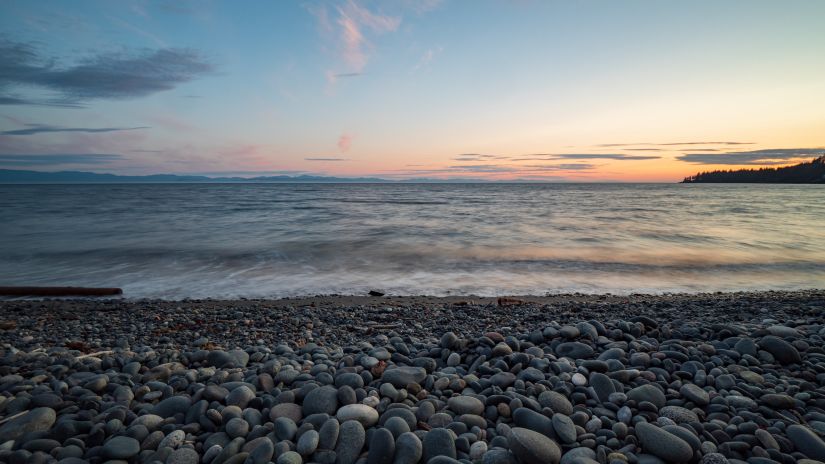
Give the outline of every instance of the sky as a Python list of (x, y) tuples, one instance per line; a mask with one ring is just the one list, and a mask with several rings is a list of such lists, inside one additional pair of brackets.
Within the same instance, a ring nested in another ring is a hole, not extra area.
[(71, 170), (125, 174), (178, 173), (216, 175), (296, 175), (367, 176), (391, 179), (428, 178), (570, 181), (675, 181), (699, 171), (791, 164), (825, 153), (825, 1), (648, 1), (454, 0), (213, 1), (153, 0), (93, 1), (0, 1), (0, 169)]

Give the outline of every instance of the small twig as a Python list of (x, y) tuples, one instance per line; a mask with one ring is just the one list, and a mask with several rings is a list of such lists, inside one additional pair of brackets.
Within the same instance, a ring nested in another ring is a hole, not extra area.
[(90, 357), (96, 357), (99, 355), (113, 354), (113, 351), (109, 350), (107, 351), (103, 351), (77, 356), (76, 359), (84, 359)]
[(0, 419), (0, 424), (3, 424), (14, 419), (27, 413), (29, 411), (23, 411), (14, 415), (1, 420)]

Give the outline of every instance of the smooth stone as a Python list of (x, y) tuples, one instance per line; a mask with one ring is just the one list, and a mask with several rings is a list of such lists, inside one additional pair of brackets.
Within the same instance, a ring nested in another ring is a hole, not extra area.
[(274, 421), (281, 417), (285, 417), (292, 420), (296, 425), (303, 417), (303, 413), (300, 405), (293, 403), (281, 403), (274, 406), (270, 409), (270, 418)]
[(337, 458), (336, 464), (353, 464), (358, 458), (365, 443), (366, 435), (364, 428), (360, 422), (353, 420), (341, 423), (338, 444), (335, 450)]
[(595, 460), (597, 456), (596, 452), (592, 449), (585, 447), (578, 447), (568, 451), (561, 457), (560, 464), (577, 464), (581, 462), (581, 459)]
[(821, 461), (825, 461), (825, 442), (810, 429), (801, 425), (795, 424), (788, 427), (786, 432), (788, 437), (793, 443), (795, 447), (807, 457)]
[(319, 433), (314, 430), (308, 430), (302, 434), (298, 440), (296, 447), (296, 451), (303, 456), (308, 456), (312, 454), (317, 448), (319, 443)]
[(693, 451), (691, 447), (687, 442), (675, 435), (647, 422), (640, 422), (635, 425), (636, 434), (641, 444), (643, 450), (652, 454), (668, 462), (687, 462), (693, 457)]
[(546, 436), (537, 432), (527, 429), (519, 427), (515, 427), (510, 430), (510, 434), (507, 439), (510, 449), (520, 461), (526, 464), (544, 464), (548, 463), (555, 464), (559, 463), (561, 456), (561, 450), (555, 442)]
[(303, 464), (303, 459), (300, 454), (294, 451), (287, 451), (279, 456), (277, 459), (276, 464)]
[(157, 403), (152, 410), (152, 414), (165, 418), (171, 417), (179, 413), (185, 414), (189, 409), (191, 405), (191, 398), (184, 396), (172, 396)]
[(303, 412), (304, 416), (308, 416), (312, 414), (323, 413), (331, 415), (335, 414), (338, 408), (338, 390), (331, 386), (322, 386), (311, 391), (303, 398)]
[(409, 384), (418, 384), (426, 378), (427, 374), (426, 370), (422, 367), (403, 366), (390, 369), (388, 369), (383, 372), (382, 379), (384, 382), (388, 382), (397, 387), (405, 387)]
[(566, 342), (558, 345), (555, 350), (557, 356), (562, 357), (566, 357), (574, 359), (585, 359), (593, 357), (594, 353), (594, 349), (590, 346), (580, 342)]
[(663, 392), (656, 386), (650, 384), (646, 384), (638, 387), (634, 388), (627, 392), (627, 398), (633, 400), (639, 403), (645, 401), (652, 403), (658, 408), (664, 407), (666, 403), (666, 398)]
[(365, 404), (352, 404), (340, 407), (336, 413), (336, 417), (340, 423), (343, 423), (350, 420), (354, 420), (359, 422), (366, 427), (370, 427), (379, 421), (379, 414), (377, 410)]
[(692, 402), (698, 406), (705, 406), (709, 404), (710, 400), (708, 392), (707, 392), (697, 385), (688, 383), (683, 385), (680, 389), (680, 394), (685, 398)]
[(762, 349), (770, 353), (778, 361), (782, 364), (796, 364), (801, 363), (801, 357), (797, 349), (789, 343), (775, 336), (765, 336), (757, 343)]
[(405, 432), (396, 438), (395, 447), (395, 456), (393, 464), (417, 464), (423, 455), (423, 444), (417, 435), (412, 432)]
[(612, 380), (606, 375), (598, 372), (590, 375), (589, 382), (593, 388), (600, 402), (608, 402), (609, 395), (616, 391)]
[(560, 393), (548, 390), (541, 393), (537, 399), (542, 407), (549, 407), (555, 412), (570, 416), (573, 412), (573, 406), (569, 399)]
[(324, 423), (319, 430), (319, 442), (318, 447), (321, 449), (333, 450), (337, 444), (340, 431), (340, 424), (337, 419), (331, 418)]
[(107, 458), (114, 459), (128, 459), (140, 453), (140, 444), (136, 439), (125, 436), (116, 436), (104, 443), (101, 449), (101, 455)]
[(391, 432), (385, 428), (378, 428), (372, 435), (369, 445), (369, 450), (367, 458), (367, 464), (392, 464), (395, 451), (395, 440)]
[(455, 444), (452, 433), (448, 429), (442, 428), (435, 428), (425, 434), (423, 441), (423, 450), (424, 460), (428, 461), (434, 457), (439, 456), (446, 456), (455, 459), (457, 455)]
[(690, 410), (679, 406), (667, 406), (660, 408), (659, 413), (660, 417), (665, 417), (672, 420), (677, 423), (685, 423), (698, 422), (699, 420), (697, 414)]
[(448, 405), (450, 409), (459, 415), (465, 414), (480, 415), (484, 412), (485, 406), (479, 399), (469, 396), (456, 396), (448, 399)]
[(200, 457), (196, 450), (186, 447), (184, 448), (180, 448), (173, 451), (166, 460), (166, 464), (198, 464), (200, 461)]
[(577, 434), (576, 428), (572, 420), (567, 416), (559, 413), (555, 413), (552, 418), (552, 423), (557, 436), (563, 442), (567, 444), (571, 444), (576, 442)]
[(48, 431), (56, 421), (57, 414), (53, 409), (46, 407), (40, 407), (30, 411), (19, 417), (13, 419), (0, 427), (0, 443), (4, 443), (8, 441), (15, 440), (25, 434), (32, 432), (41, 432)]
[(241, 385), (243, 386), (238, 387), (233, 390), (226, 396), (225, 400), (227, 405), (234, 405), (244, 409), (251, 400), (255, 398), (255, 392), (245, 385)]

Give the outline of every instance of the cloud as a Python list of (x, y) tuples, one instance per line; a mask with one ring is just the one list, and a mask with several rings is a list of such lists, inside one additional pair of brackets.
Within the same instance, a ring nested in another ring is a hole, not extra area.
[(346, 152), (350, 149), (354, 137), (352, 135), (344, 133), (339, 138), (337, 144), (338, 147), (341, 152)]
[(637, 155), (615, 154), (556, 154), (551, 156), (556, 159), (603, 159), (629, 161), (642, 160), (660, 159), (662, 156), (648, 155)]
[(698, 141), (694, 142), (681, 142), (659, 143), (617, 143), (599, 144), (598, 147), (620, 147), (643, 146), (645, 145), (650, 146), (676, 146), (699, 145), (747, 145), (754, 144), (754, 142), (743, 142), (721, 141), (701, 142)]
[(793, 160), (817, 156), (825, 155), (825, 148), (792, 148), (790, 149), (768, 149), (739, 152), (715, 153), (696, 153), (684, 154), (676, 157), (677, 160), (694, 164), (717, 165), (771, 165), (788, 164), (789, 160)]
[(0, 135), (33, 135), (43, 133), (68, 132), (101, 133), (120, 131), (127, 131), (145, 129), (150, 128), (145, 126), (135, 127), (127, 127), (123, 128), (119, 127), (95, 128), (80, 128), (56, 126), (37, 124), (25, 124), (26, 128), (13, 130), (0, 131)]
[[(94, 99), (125, 99), (141, 97), (172, 89), (179, 85), (193, 80), (213, 71), (214, 67), (195, 50), (174, 48), (146, 49), (135, 52), (104, 53), (84, 58), (70, 65), (62, 65), (52, 58), (45, 57), (33, 45), (0, 38), (0, 101), (4, 104), (28, 104), (58, 106), (77, 106)], [(55, 93), (55, 97), (43, 100), (34, 100), (11, 94), (9, 88), (31, 88), (31, 87)]]
[(346, 158), (324, 157), (316, 157), (314, 158), (304, 158), (304, 160), (309, 161), (329, 161), (333, 162), (342, 161), (348, 161), (348, 159)]
[(452, 159), (458, 161), (480, 161), (486, 159), (508, 159), (512, 161), (546, 161), (570, 159), (604, 159), (628, 161), (660, 159), (660, 156), (650, 155), (605, 154), (594, 153), (592, 154), (552, 154), (538, 153), (534, 154), (518, 155), (521, 157), (514, 157), (491, 155), (469, 154), (464, 154), (458, 155)]
[(85, 165), (99, 165), (123, 159), (122, 155), (112, 154), (0, 154), (0, 166), (46, 166), (70, 164)]
[(310, 7), (309, 11), (316, 16), (321, 30), (333, 40), (338, 54), (349, 71), (340, 73), (327, 72), (327, 78), (332, 84), (337, 77), (347, 77), (360, 74), (366, 66), (372, 53), (373, 45), (367, 38), (367, 34), (378, 35), (396, 31), (401, 23), (401, 17), (379, 14), (361, 6), (354, 0), (349, 0), (334, 8), (335, 18), (331, 19), (326, 7)]
[(439, 54), (443, 51), (443, 47), (439, 46), (438, 47), (431, 49), (426, 50), (422, 55), (419, 60), (416, 64), (412, 69), (413, 72), (425, 67), (433, 60), (435, 56)]

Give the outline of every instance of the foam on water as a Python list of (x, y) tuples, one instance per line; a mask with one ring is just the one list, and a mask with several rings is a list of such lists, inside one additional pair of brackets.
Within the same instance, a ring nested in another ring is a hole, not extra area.
[(762, 185), (526, 184), (128, 184), (124, 185), (0, 185), (0, 285), (70, 285), (123, 287), (128, 297), (179, 298), (274, 297), (333, 293), (360, 294), (377, 287), (395, 294), (539, 294), (564, 292), (611, 293), (825, 288), (825, 188), (817, 186)]

